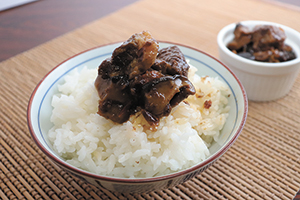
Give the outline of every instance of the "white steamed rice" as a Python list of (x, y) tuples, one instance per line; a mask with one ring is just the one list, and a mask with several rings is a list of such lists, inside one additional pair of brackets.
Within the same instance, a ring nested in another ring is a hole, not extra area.
[[(69, 75), (65, 76), (65, 83), (58, 86), (59, 93), (53, 96), (52, 103), (53, 109), (51, 121), (54, 125), (48, 133), (49, 139), (53, 146), (54, 150), (70, 164), (93, 173), (110, 176), (129, 178), (139, 178), (163, 175), (190, 167), (206, 159), (210, 153), (208, 148), (213, 141), (217, 142), (219, 134), (227, 118), (229, 109), (227, 96), (231, 94), (229, 88), (220, 79), (209, 77), (200, 77), (195, 73), (197, 69), (191, 65), (189, 73), (189, 78), (196, 88), (196, 95), (191, 96), (174, 108), (169, 116), (162, 118), (156, 131), (150, 130), (144, 118), (139, 113), (131, 117), (129, 121), (122, 124), (117, 124), (98, 115), (97, 113), (99, 97), (94, 86), (94, 81), (97, 75), (97, 69), (84, 68), (79, 72), (75, 70)], [(211, 100), (212, 106), (208, 109), (203, 107), (205, 100)]]

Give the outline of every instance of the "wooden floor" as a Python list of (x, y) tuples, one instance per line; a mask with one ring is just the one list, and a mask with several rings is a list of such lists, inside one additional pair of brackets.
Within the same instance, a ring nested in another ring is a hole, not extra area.
[(274, 1), (290, 4), (291, 5), (300, 6), (300, 1), (298, 0), (271, 0)]
[(92, 21), (107, 15), (132, 3), (138, 0), (56, 0), (41, 0), (35, 2), (0, 12), (0, 61), (4, 60), (24, 51), (25, 51), (54, 38), (86, 24)]
[[(41, 0), (32, 3), (0, 12), (0, 61), (2, 61), (54, 38), (82, 26), (101, 17), (105, 16), (134, 2), (139, 0), (62, 0)], [(289, 5), (300, 6), (300, 0), (265, 0), (271, 2), (289, 3)]]

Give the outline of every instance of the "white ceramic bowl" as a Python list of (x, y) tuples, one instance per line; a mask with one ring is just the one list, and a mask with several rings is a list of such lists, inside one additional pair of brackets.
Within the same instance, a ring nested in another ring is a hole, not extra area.
[[(211, 155), (204, 161), (184, 170), (174, 173), (158, 177), (140, 178), (134, 179), (105, 176), (94, 174), (75, 167), (66, 162), (54, 152), (48, 139), (47, 134), (52, 125), (50, 121), (50, 117), (52, 109), (51, 104), (51, 99), (54, 93), (58, 92), (57, 88), (57, 84), (62, 81), (64, 76), (76, 68), (80, 69), (84, 66), (91, 68), (97, 68), (100, 63), (106, 58), (110, 56), (113, 50), (121, 44), (116, 43), (95, 48), (84, 52), (74, 56), (55, 67), (45, 76), (35, 88), (29, 101), (27, 113), (28, 126), (31, 134), (38, 147), (54, 162), (74, 175), (91, 183), (99, 187), (103, 187), (112, 191), (116, 191), (125, 193), (132, 192), (147, 192), (174, 186), (190, 179), (203, 171), (215, 162), (221, 156), (225, 153), (238, 137), (244, 125), (246, 119), (248, 107), (247, 97), (243, 86), (230, 69), (216, 59), (201, 51), (181, 45), (177, 45), (181, 50), (189, 61), (193, 65), (199, 69), (199, 75), (207, 76), (218, 77), (228, 85), (232, 93), (228, 100), (231, 107), (229, 115), (220, 137), (220, 144), (215, 143), (210, 147)], [(169, 43), (161, 42), (159, 47), (164, 47), (173, 45)]]
[(271, 25), (281, 27), (285, 31), (287, 38), (284, 42), (292, 47), (296, 55), (296, 59), (290, 61), (278, 63), (268, 63), (250, 60), (242, 57), (232, 52), (226, 47), (229, 42), (233, 40), (236, 23), (228, 25), (220, 31), (217, 37), (217, 41), (219, 49), (219, 54), (220, 60), (233, 70), (233, 71), (239, 78), (246, 89), (249, 100), (258, 101), (269, 101), (278, 99), (285, 96), (291, 89), (298, 74), (300, 67), (300, 33), (286, 26), (275, 23), (263, 21), (241, 21), (240, 23), (252, 29), (255, 25)]

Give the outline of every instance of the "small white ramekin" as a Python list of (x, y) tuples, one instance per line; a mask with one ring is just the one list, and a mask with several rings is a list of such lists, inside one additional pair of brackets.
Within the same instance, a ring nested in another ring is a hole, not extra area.
[(300, 68), (300, 33), (289, 27), (277, 23), (262, 21), (241, 21), (240, 23), (252, 29), (255, 25), (271, 25), (280, 27), (284, 30), (287, 37), (285, 41), (286, 44), (292, 47), (296, 55), (296, 59), (289, 61), (278, 63), (268, 63), (250, 60), (242, 57), (232, 52), (226, 47), (229, 42), (233, 40), (236, 23), (225, 26), (218, 34), (217, 39), (220, 60), (230, 68), (231, 68), (240, 80), (245, 88), (249, 100), (258, 101), (270, 101), (278, 99), (288, 94), (296, 79)]

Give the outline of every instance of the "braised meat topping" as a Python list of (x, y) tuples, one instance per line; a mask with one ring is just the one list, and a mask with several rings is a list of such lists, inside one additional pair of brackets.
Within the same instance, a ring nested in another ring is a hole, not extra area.
[(186, 62), (184, 56), (180, 50), (177, 46), (171, 46), (160, 50), (155, 62), (153, 66), (152, 67), (153, 69), (159, 71), (164, 74), (173, 75), (177, 74), (187, 76), (188, 72), (189, 66)]
[(253, 60), (265, 62), (282, 62), (294, 59), (296, 58), (295, 54), (290, 46), (286, 45), (285, 43), (286, 36), (284, 30), (279, 27), (267, 25), (259, 25), (255, 27), (252, 31), (248, 27), (241, 25), (243, 24), (238, 23), (235, 28), (234, 33), (234, 40), (230, 42), (227, 46), (230, 50), (239, 55), (246, 58)]
[(173, 107), (177, 105), (183, 100), (189, 96), (195, 94), (195, 90), (193, 85), (187, 78), (189, 66), (179, 48), (175, 46), (160, 49), (157, 41), (153, 39), (149, 32), (144, 31), (133, 35), (119, 47), (114, 50), (111, 57), (103, 61), (98, 68), (98, 75), (95, 81), (95, 86), (100, 97), (98, 109), (98, 114), (117, 123), (122, 123), (128, 120), (131, 115), (141, 110), (141, 112), (150, 125), (157, 125), (161, 117), (169, 115)]

